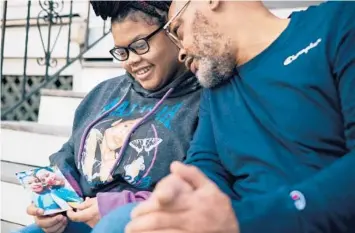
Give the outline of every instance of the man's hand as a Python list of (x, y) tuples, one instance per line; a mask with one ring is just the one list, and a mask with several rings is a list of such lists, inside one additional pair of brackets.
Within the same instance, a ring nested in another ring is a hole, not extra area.
[(171, 167), (172, 174), (161, 181), (157, 186), (150, 199), (140, 204), (136, 209), (132, 211), (132, 221), (126, 226), (126, 233), (163, 232), (225, 233), (239, 233), (239, 228), (238, 223), (231, 205), (230, 199), (223, 193), (219, 190), (217, 186), (205, 176), (195, 167), (185, 165), (175, 162)]
[(174, 174), (170, 174), (161, 180), (157, 185), (155, 189), (150, 198), (146, 201), (140, 203), (137, 208), (134, 209), (131, 213), (132, 218), (134, 218), (160, 210), (161, 208), (168, 207), (172, 208), (173, 207), (178, 209), (183, 203), (178, 202), (185, 199), (180, 196), (188, 195), (192, 194), (194, 188), (179, 177)]
[(73, 221), (78, 222), (83, 222), (90, 226), (92, 228), (97, 224), (101, 217), (99, 211), (98, 205), (97, 198), (86, 198), (86, 200), (82, 203), (77, 206), (77, 211), (75, 212), (72, 210), (68, 210), (67, 213), (68, 218)]
[(35, 222), (44, 232), (49, 233), (63, 233), (68, 223), (68, 221), (66, 217), (60, 214), (61, 213), (47, 216), (43, 216), (45, 210), (35, 207), (35, 205), (31, 204), (27, 209), (27, 214), (34, 216)]

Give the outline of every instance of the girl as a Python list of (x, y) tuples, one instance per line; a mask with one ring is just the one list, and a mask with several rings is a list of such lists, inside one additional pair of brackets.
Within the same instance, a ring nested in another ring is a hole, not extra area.
[(178, 62), (178, 48), (167, 36), (162, 28), (167, 19), (170, 1), (93, 1), (92, 4), (96, 14), (104, 19), (111, 18), (111, 28), (115, 46), (109, 51), (115, 59), (119, 60), (127, 71), (126, 75), (105, 81), (92, 90), (82, 102), (76, 111), (71, 137), (61, 150), (50, 157), (51, 165), (57, 166), (80, 196), (88, 199), (78, 207), (77, 213), (70, 210), (67, 214), (70, 220), (66, 216), (59, 214), (48, 217), (41, 216), (42, 211), (31, 204), (27, 212), (34, 216), (36, 224), (26, 228), (21, 232), (89, 232), (101, 218), (113, 210), (127, 204), (142, 201), (148, 198), (150, 193), (158, 181), (169, 173), (169, 166), (172, 161), (184, 159), (197, 123), (197, 116), (201, 89), (196, 78), (186, 70), (184, 65)]

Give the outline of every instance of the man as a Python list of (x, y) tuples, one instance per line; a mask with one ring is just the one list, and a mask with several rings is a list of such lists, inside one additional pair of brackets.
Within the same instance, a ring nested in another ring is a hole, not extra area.
[(310, 232), (355, 232), (355, 2), (328, 2), (293, 15), (288, 19), (277, 19), (259, 2), (219, 1), (203, 1), (173, 2), (169, 15), (171, 20), (166, 27), (170, 36), (181, 49), (180, 58), (198, 76), (201, 83), (206, 87), (201, 101), (199, 125), (188, 154), (187, 165), (173, 163), (170, 175), (160, 182), (149, 200), (142, 203), (132, 213), (132, 220), (125, 229), (127, 233), (165, 232), (170, 233), (195, 232), (243, 232), (285, 232), (289, 233)]

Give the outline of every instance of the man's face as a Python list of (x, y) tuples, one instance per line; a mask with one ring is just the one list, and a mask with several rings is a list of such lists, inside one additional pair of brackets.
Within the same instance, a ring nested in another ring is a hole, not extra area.
[[(187, 6), (170, 25), (170, 31), (175, 34), (176, 34), (187, 54), (185, 61), (186, 66), (193, 72), (196, 74), (200, 82), (204, 87), (209, 88), (217, 85), (227, 79), (233, 74), (233, 70), (235, 66), (235, 59), (233, 53), (231, 53), (231, 40), (218, 30), (218, 21), (214, 15), (214, 13), (209, 7), (209, 3), (205, 1), (191, 1)], [(171, 6), (169, 13), (169, 18), (173, 17), (186, 3), (185, 1), (174, 1)]]
[(50, 186), (55, 184), (56, 177), (55, 173), (49, 171), (45, 169), (42, 169), (38, 171), (36, 175), (45, 186)]

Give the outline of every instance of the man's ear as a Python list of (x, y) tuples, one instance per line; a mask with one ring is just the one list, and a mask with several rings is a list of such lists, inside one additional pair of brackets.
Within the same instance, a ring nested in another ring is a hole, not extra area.
[(221, 5), (221, 1), (219, 0), (209, 0), (209, 6), (212, 11), (213, 11), (217, 10), (220, 6)]

